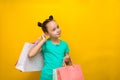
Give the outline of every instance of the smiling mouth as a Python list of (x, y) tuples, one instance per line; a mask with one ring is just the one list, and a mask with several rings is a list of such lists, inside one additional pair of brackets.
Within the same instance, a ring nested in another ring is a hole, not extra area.
[(58, 35), (62, 34), (60, 33), (56, 34)]

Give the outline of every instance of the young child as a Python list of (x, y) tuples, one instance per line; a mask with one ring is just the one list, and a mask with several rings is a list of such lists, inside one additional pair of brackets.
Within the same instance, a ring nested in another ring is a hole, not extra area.
[[(30, 57), (32, 57), (36, 55), (37, 53), (42, 52), (42, 53), (44, 57), (44, 65), (41, 71), (41, 73), (40, 80), (53, 80), (53, 69), (55, 69), (63, 66), (64, 64), (63, 65), (64, 60), (66, 63), (69, 59), (69, 54), (68, 56), (69, 50), (68, 44), (64, 41), (59, 39), (60, 35), (61, 35), (61, 31), (58, 24), (56, 22), (53, 18), (53, 16), (49, 16), (48, 20), (47, 18), (43, 23), (38, 22), (38, 27), (39, 25), (42, 29), (44, 33), (40, 38), (42, 39), (40, 40), (39, 40), (38, 44), (33, 47), (30, 51), (28, 55)], [(48, 40), (47, 38), (46, 40), (46, 36), (49, 36)]]

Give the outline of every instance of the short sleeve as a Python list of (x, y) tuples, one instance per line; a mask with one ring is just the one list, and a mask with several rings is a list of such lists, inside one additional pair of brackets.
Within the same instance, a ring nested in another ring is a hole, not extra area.
[(66, 42), (65, 54), (70, 52), (70, 50), (68, 44)]

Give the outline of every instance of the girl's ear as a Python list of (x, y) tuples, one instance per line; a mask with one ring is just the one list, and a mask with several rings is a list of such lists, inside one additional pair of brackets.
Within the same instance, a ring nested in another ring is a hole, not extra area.
[(51, 14), (49, 17), (50, 20), (53, 20), (53, 16)]
[(49, 33), (48, 32), (44, 32), (45, 35), (48, 36), (49, 36)]

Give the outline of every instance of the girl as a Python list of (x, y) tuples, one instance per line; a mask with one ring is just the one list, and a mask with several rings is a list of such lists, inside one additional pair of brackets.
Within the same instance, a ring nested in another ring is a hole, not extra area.
[[(42, 53), (44, 57), (44, 65), (41, 71), (41, 73), (40, 80), (53, 80), (53, 69), (61, 67), (65, 64), (63, 64), (64, 60), (66, 63), (69, 59), (69, 54), (68, 56), (69, 50), (68, 44), (64, 41), (59, 39), (60, 35), (61, 35), (61, 31), (58, 24), (56, 22), (53, 18), (53, 16), (49, 16), (48, 20), (47, 18), (43, 23), (38, 22), (38, 27), (39, 25), (42, 29), (44, 33), (40, 38), (42, 40), (39, 40), (39, 41), (30, 51), (28, 55), (30, 57), (32, 57), (36, 55), (37, 53), (42, 52)], [(49, 36), (48, 40), (47, 38), (46, 40), (46, 36)]]

